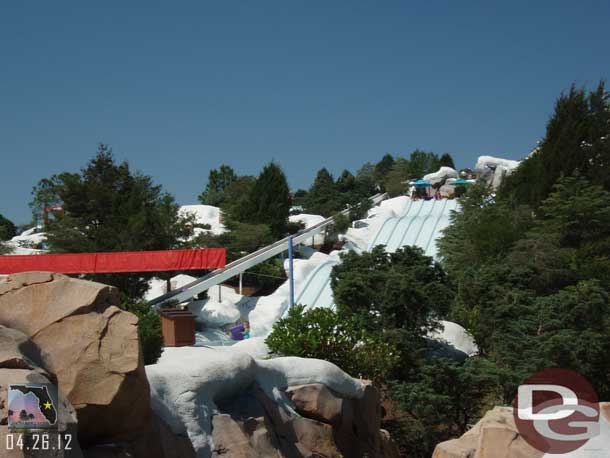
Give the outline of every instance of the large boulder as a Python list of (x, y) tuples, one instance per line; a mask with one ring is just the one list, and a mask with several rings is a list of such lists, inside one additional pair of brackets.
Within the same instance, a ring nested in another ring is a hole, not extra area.
[(0, 287), (0, 324), (22, 331), (40, 351), (41, 366), (55, 378), (62, 392), (76, 409), (79, 422), (79, 438), (82, 445), (133, 440), (150, 419), (149, 386), (145, 375), (141, 353), (139, 349), (136, 317), (117, 308), (118, 290), (102, 284), (75, 279), (62, 275), (40, 272), (11, 275)]
[(492, 410), (487, 412), (485, 416), (471, 429), (464, 434), (461, 438), (447, 441), (437, 445), (432, 458), (541, 458), (544, 454), (530, 446), (520, 434), (514, 422), (513, 409), (509, 407), (496, 407)]

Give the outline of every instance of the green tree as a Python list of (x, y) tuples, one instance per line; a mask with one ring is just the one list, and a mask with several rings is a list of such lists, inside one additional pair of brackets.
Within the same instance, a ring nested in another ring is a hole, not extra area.
[(398, 362), (398, 356), (392, 345), (386, 342), (382, 342), (377, 335), (364, 331), (354, 320), (346, 319), (329, 309), (321, 308), (316, 308), (305, 311), (305, 306), (297, 305), (288, 312), (286, 317), (276, 322), (271, 333), (266, 339), (266, 343), (272, 351), (283, 355), (322, 359), (332, 362), (353, 376), (359, 376), (381, 382)]
[(587, 94), (584, 88), (578, 89), (573, 85), (567, 94), (562, 94), (556, 102), (554, 113), (547, 125), (546, 134), (536, 151), (525, 160), (504, 182), (501, 188), (501, 195), (522, 204), (537, 208), (551, 192), (556, 181), (562, 176), (572, 176), (576, 170), (594, 183), (603, 186), (606, 190), (610, 190), (610, 175), (606, 172), (610, 166), (610, 96), (605, 90), (605, 83), (601, 82), (595, 90)]
[(405, 247), (394, 253), (386, 253), (382, 246), (377, 246), (372, 251), (359, 254), (350, 251), (342, 257), (342, 263), (333, 268), (331, 276), (331, 284), (337, 311), (340, 316), (355, 320), (366, 331), (383, 335), (385, 341), (395, 342), (401, 357), (401, 366), (395, 376), (406, 377), (427, 350), (426, 336), (428, 332), (438, 327), (438, 319), (447, 313), (452, 299), (452, 293), (449, 281), (439, 264), (424, 255), (421, 249), (414, 247)]
[(440, 167), (440, 161), (438, 156), (434, 153), (416, 149), (411, 154), (409, 160), (409, 178), (421, 178), (425, 175), (437, 171)]
[(449, 167), (454, 169), (456, 168), (452, 156), (448, 153), (444, 153), (440, 158), (439, 163), (439, 167), (444, 167), (442, 166)]
[[(191, 234), (188, 224), (192, 220), (178, 216), (179, 207), (172, 196), (162, 191), (161, 187), (153, 183), (150, 177), (132, 172), (126, 162), (116, 163), (109, 147), (101, 144), (96, 155), (79, 173), (63, 173), (42, 181), (34, 189), (33, 206), (45, 200), (48, 195), (53, 195), (64, 208), (64, 213), (51, 222), (46, 229), (49, 247), (52, 253), (104, 252), (123, 251), (161, 250), (179, 247), (181, 239)], [(95, 280), (116, 286), (130, 296), (139, 297), (147, 288), (147, 280), (153, 274), (107, 274), (91, 276)]]
[(270, 228), (272, 233), (275, 238), (280, 238), (285, 236), (287, 231), (287, 224), (290, 207), (290, 193), (286, 178), (284, 173), (277, 163), (272, 162), (263, 168), (252, 189), (249, 196), (250, 210), (251, 220), (243, 222), (258, 224), (267, 224)]
[(318, 214), (328, 217), (340, 210), (342, 203), (340, 196), (335, 185), (334, 178), (326, 168), (323, 168), (318, 171), (314, 182), (310, 188), (305, 199), (305, 209), (307, 213)]
[(386, 192), (393, 197), (405, 194), (408, 189), (408, 180), (410, 176), (410, 164), (408, 160), (400, 158), (395, 161), (390, 170), (386, 175), (384, 184)]
[(138, 317), (138, 335), (145, 365), (155, 364), (162, 353), (163, 349), (163, 338), (160, 317), (156, 310), (150, 307), (147, 302), (142, 301), (138, 301), (125, 297), (121, 303), (120, 308), (134, 314)]
[(501, 371), (491, 362), (483, 358), (471, 358), (462, 363), (458, 363), (444, 359), (432, 359), (424, 364), (415, 381), (408, 383), (392, 383), (391, 395), (401, 408), (402, 415), (389, 425), (393, 437), (402, 450), (407, 450), (410, 457), (427, 458), (432, 456), (435, 447), (439, 442), (460, 436), (466, 432), (469, 425), (477, 421), (484, 412), (494, 406), (494, 399), (500, 391)]
[(8, 219), (1, 214), (0, 215), (0, 242), (4, 241), (9, 240), (16, 235), (16, 231), (17, 231), (16, 227), (13, 222)]
[(231, 167), (223, 164), (217, 169), (210, 170), (208, 178), (208, 182), (205, 189), (198, 197), (199, 201), (203, 204), (216, 206), (220, 206), (225, 199), (225, 191), (231, 184), (237, 180), (237, 176)]
[(250, 196), (252, 195), (256, 181), (256, 178), (252, 176), (240, 176), (227, 187), (224, 192), (224, 201), (219, 205), (226, 220), (248, 223), (251, 216)]
[(390, 171), (393, 167), (395, 163), (394, 157), (390, 154), (386, 154), (374, 167), (374, 177), (375, 181), (379, 187), (383, 189), (385, 185), (387, 176)]

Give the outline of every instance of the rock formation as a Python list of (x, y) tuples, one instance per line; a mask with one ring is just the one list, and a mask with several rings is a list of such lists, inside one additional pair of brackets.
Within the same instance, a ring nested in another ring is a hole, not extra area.
[(171, 428), (175, 434), (186, 435), (190, 438), (198, 457), (248, 457), (265, 458), (270, 456), (292, 458), (323, 456), (327, 457), (382, 458), (399, 456), (387, 432), (380, 429), (381, 410), (378, 392), (369, 384), (350, 377), (333, 364), (320, 360), (287, 357), (268, 360), (258, 360), (234, 348), (167, 348), (157, 365), (147, 366), (147, 374), (151, 383), (153, 408)]
[[(136, 316), (118, 309), (118, 293), (114, 288), (61, 275), (38, 272), (12, 275), (0, 281), (0, 442), (4, 443), (7, 432), (7, 384), (29, 381), (54, 384), (60, 389), (60, 427), (78, 438), (67, 458), (106, 458), (114, 457), (179, 458), (210, 457), (236, 458), (299, 457), (396, 458), (398, 453), (387, 432), (380, 429), (381, 410), (378, 392), (369, 384), (352, 378), (327, 361), (297, 358), (257, 359), (238, 349), (220, 349), (187, 347), (167, 349), (158, 364), (144, 367), (138, 340)], [(0, 458), (31, 456), (14, 449), (10, 455), (0, 451)]]
[(475, 458), (541, 458), (544, 454), (534, 449), (522, 438), (515, 425), (512, 407), (496, 407), (490, 411), (471, 429), (458, 439), (451, 440), (438, 444), (432, 458), (462, 458), (466, 457)]
[(180, 442), (152, 412), (150, 404), (150, 389), (145, 373), (138, 338), (136, 316), (118, 309), (118, 291), (109, 286), (44, 272), (33, 272), (8, 276), (0, 285), (0, 361), (0, 384), (15, 383), (27, 381), (50, 382), (56, 385), (66, 406), (65, 428), (72, 428), (86, 457), (116, 456), (126, 452), (136, 456), (167, 457), (190, 456), (177, 454), (173, 444), (171, 454), (164, 454), (164, 443)]

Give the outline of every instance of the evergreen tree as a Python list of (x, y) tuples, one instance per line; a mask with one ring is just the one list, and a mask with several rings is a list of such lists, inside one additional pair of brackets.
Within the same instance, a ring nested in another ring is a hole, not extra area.
[(237, 178), (237, 176), (232, 168), (227, 165), (222, 165), (217, 169), (210, 170), (208, 178), (208, 182), (205, 189), (198, 197), (199, 201), (203, 204), (216, 206), (220, 206), (223, 202), (225, 198), (225, 191)]
[(607, 171), (610, 167), (610, 98), (602, 81), (596, 89), (588, 94), (584, 89), (578, 89), (573, 86), (567, 94), (562, 94), (556, 103), (554, 113), (547, 125), (545, 137), (535, 152), (531, 155), (505, 180), (501, 189), (502, 196), (520, 204), (527, 204), (536, 209), (551, 192), (554, 185), (561, 176), (572, 176), (576, 170), (593, 182), (610, 191), (610, 175)]
[(411, 154), (409, 160), (409, 178), (415, 179), (417, 178), (421, 178), (425, 175), (437, 171), (440, 167), (440, 161), (438, 156), (434, 153), (416, 149)]
[(374, 174), (374, 168), (373, 164), (369, 163), (365, 163), (358, 171), (356, 175), (355, 191), (357, 195), (361, 198), (369, 197), (377, 193), (380, 189), (377, 185), (375, 181)]
[(386, 177), (392, 168), (395, 162), (394, 158), (391, 154), (387, 154), (375, 165), (374, 172), (374, 177), (375, 181), (382, 189), (385, 184)]
[(456, 168), (452, 156), (448, 153), (444, 153), (440, 158), (439, 163), (439, 167), (449, 167), (454, 169)]
[(290, 206), (290, 194), (289, 189), (285, 175), (281, 168), (276, 163), (272, 162), (265, 166), (256, 181), (249, 196), (251, 219), (250, 223), (269, 225), (272, 233), (275, 238), (280, 238), (285, 236), (287, 231), (287, 224)]
[[(190, 234), (187, 223), (192, 220), (178, 216), (179, 207), (172, 196), (162, 191), (161, 186), (155, 185), (150, 177), (132, 172), (126, 162), (116, 164), (110, 148), (100, 144), (97, 154), (80, 173), (63, 173), (42, 181), (35, 187), (32, 206), (36, 206), (50, 196), (64, 207), (64, 214), (51, 221), (46, 229), (49, 248), (54, 253), (104, 252), (154, 250), (174, 249), (180, 245), (179, 239)], [(139, 296), (145, 292), (147, 279), (153, 274), (108, 274), (93, 276), (93, 279), (116, 286), (124, 292), (133, 297)]]
[(0, 215), (0, 242), (4, 241), (9, 240), (16, 235), (16, 227), (13, 222), (8, 219), (1, 214)]
[(384, 184), (386, 192), (393, 197), (405, 194), (408, 189), (408, 184), (407, 182), (410, 176), (410, 165), (409, 161), (403, 158), (399, 158), (395, 162), (390, 170), (386, 175)]
[(224, 198), (220, 206), (224, 217), (229, 221), (243, 222), (248, 223), (252, 216), (252, 209), (250, 203), (250, 197), (252, 193), (256, 182), (256, 178), (252, 176), (240, 176), (227, 187), (224, 192)]
[(314, 182), (309, 190), (305, 199), (305, 209), (307, 213), (317, 214), (329, 217), (341, 208), (341, 201), (333, 177), (327, 169), (323, 168), (318, 171)]

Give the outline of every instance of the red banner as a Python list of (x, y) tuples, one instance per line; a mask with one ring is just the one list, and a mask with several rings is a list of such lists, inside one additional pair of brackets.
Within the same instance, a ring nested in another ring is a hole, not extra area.
[(226, 259), (226, 250), (222, 248), (173, 250), (155, 251), (59, 254), (23, 255), (12, 255), (0, 256), (0, 274), (7, 274), (31, 271), (44, 271), (68, 274), (91, 273), (145, 272), (160, 271), (172, 271), (212, 269), (225, 267)]

